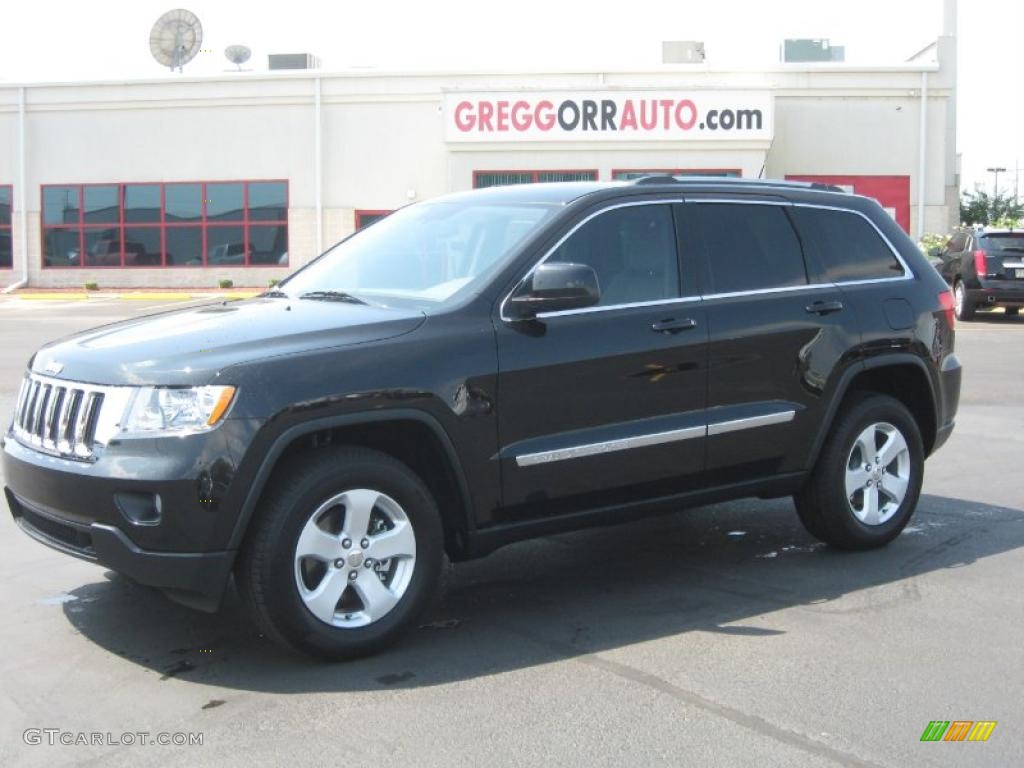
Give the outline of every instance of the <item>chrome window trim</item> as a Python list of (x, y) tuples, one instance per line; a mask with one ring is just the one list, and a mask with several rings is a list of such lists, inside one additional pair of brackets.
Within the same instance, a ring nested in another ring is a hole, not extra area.
[[(622, 202), (604, 207), (589, 214), (578, 222), (568, 231), (550, 248), (544, 254), (516, 284), (500, 303), (499, 316), (503, 322), (515, 322), (516, 318), (507, 317), (505, 313), (506, 304), (522, 285), (564, 242), (589, 221), (607, 212), (622, 208), (646, 205), (677, 205), (683, 203), (683, 197), (681, 192), (678, 198), (670, 199), (650, 199)], [(586, 312), (619, 309), (634, 306), (643, 306), (648, 302), (639, 302), (586, 308), (545, 313), (538, 313), (537, 317), (553, 317)], [(696, 300), (700, 297), (686, 297), (680, 296), (661, 300), (652, 300), (651, 305), (662, 302), (675, 302), (683, 299)]]
[(505, 306), (526, 279), (560, 247), (577, 230), (592, 219), (608, 211), (630, 206), (662, 204), (703, 204), (774, 205), (782, 207), (797, 207), (836, 211), (859, 216), (866, 221), (883, 241), (904, 271), (903, 275), (891, 277), (816, 283), (801, 285), (677, 297), (668, 299), (590, 307), (579, 309), (540, 313), (536, 315), (537, 319), (544, 319), (648, 306), (655, 306), (679, 303), (808, 290), (904, 281), (915, 279), (915, 274), (891, 241), (869, 217), (860, 211), (847, 207), (781, 200), (747, 200), (735, 198), (685, 198), (681, 195), (679, 199), (661, 199), (623, 202), (603, 208), (590, 214), (579, 222), (557, 241), (534, 265), (503, 300), (500, 306), (500, 319), (505, 322), (515, 322), (515, 318), (505, 316)]
[(828, 283), (808, 283), (808, 284), (793, 286), (785, 286), (774, 288), (719, 293), (702, 295), (701, 299), (710, 300), (740, 297), (766, 294), (766, 295), (782, 293), (827, 289), (833, 289), (836, 284)]
[(679, 304), (697, 302), (701, 300), (700, 296), (685, 297), (619, 304), (614, 305), (598, 306), (576, 309), (537, 313), (536, 317), (540, 319), (593, 313), (605, 311)]
[(514, 458), (518, 467), (526, 467), (624, 450), (650, 446), (696, 438), (712, 436), (748, 429), (791, 422), (795, 417), (796, 411), (790, 410), (672, 430), (592, 443), (587, 443), (569, 447), (518, 455)]
[(712, 423), (708, 425), (708, 436), (723, 434), (748, 429), (790, 422), (795, 418), (795, 410), (784, 411)]

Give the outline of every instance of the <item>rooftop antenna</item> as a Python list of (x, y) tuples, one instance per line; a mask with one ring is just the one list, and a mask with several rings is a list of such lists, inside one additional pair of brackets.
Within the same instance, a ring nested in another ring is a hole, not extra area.
[(199, 51), (203, 37), (202, 26), (197, 16), (186, 9), (174, 9), (163, 14), (153, 25), (150, 35), (150, 50), (155, 60), (173, 71), (177, 69), (180, 74), (184, 65), (191, 61)]
[(242, 69), (241, 65), (248, 61), (251, 56), (251, 50), (247, 46), (241, 45), (231, 45), (226, 48), (224, 52), (226, 58), (231, 62), (236, 65), (238, 72)]

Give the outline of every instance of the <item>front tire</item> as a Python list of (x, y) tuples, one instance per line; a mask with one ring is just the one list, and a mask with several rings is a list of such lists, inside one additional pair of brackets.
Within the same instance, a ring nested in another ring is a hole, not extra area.
[(920, 431), (915, 419), (900, 401), (885, 395), (862, 392), (845, 404), (805, 485), (794, 497), (799, 517), (812, 535), (834, 547), (847, 550), (863, 550), (883, 546), (898, 536), (910, 519), (918, 502), (923, 477), (924, 455)]
[(415, 622), (436, 595), (443, 562), (443, 531), (437, 505), (421, 479), (402, 463), (380, 452), (351, 447), (322, 449), (296, 457), (278, 469), (258, 507), (235, 571), (242, 599), (258, 627), (271, 639), (305, 653), (333, 661), (372, 654), (400, 638)]
[(966, 289), (962, 280), (957, 280), (954, 287), (954, 307), (955, 315), (958, 320), (967, 321), (974, 319), (975, 315), (975, 305), (968, 295)]

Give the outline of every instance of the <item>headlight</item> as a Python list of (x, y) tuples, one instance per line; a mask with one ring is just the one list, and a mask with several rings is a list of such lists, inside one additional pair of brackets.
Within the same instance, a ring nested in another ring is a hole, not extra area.
[(121, 427), (122, 433), (156, 436), (160, 434), (176, 434), (200, 432), (214, 428), (224, 416), (231, 404), (236, 390), (230, 386), (204, 386), (192, 388), (145, 387), (138, 389), (131, 401)]

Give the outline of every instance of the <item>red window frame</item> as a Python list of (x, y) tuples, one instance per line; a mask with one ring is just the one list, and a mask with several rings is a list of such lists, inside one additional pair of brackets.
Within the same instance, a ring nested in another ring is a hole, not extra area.
[(355, 230), (357, 231), (369, 225), (363, 223), (363, 218), (373, 216), (378, 217), (388, 215), (393, 212), (393, 209), (356, 209), (354, 213)]
[[(43, 269), (167, 269), (167, 234), (170, 229), (185, 228), (197, 229), (201, 232), (202, 264), (190, 268), (209, 268), (208, 233), (211, 228), (241, 227), (243, 232), (243, 264), (233, 266), (249, 268), (289, 266), (286, 264), (252, 264), (250, 257), (250, 228), (284, 226), (286, 230), (286, 253), (289, 239), (287, 213), (290, 209), (290, 185), (287, 179), (227, 179), (205, 181), (191, 180), (156, 182), (120, 182), (44, 184), (40, 186), (41, 265)], [(201, 206), (200, 219), (192, 222), (168, 222), (166, 212), (167, 186), (200, 184)], [(285, 185), (284, 219), (252, 219), (250, 215), (249, 194), (250, 184), (279, 183)], [(126, 265), (126, 229), (160, 229), (160, 263), (149, 265)], [(242, 217), (236, 220), (209, 220), (207, 206), (209, 201), (208, 186), (241, 183), (243, 192)], [(135, 186), (160, 186), (159, 222), (129, 222), (126, 217), (125, 200), (126, 188)], [(77, 188), (78, 206), (78, 223), (47, 224), (45, 218), (45, 190), (54, 187)], [(98, 223), (86, 222), (84, 206), (85, 190), (90, 187), (112, 187), (117, 187), (118, 211), (118, 222)], [(45, 258), (47, 230), (77, 230), (79, 247), (79, 261), (78, 265), (58, 266), (47, 265)], [(119, 263), (111, 265), (86, 265), (86, 233), (105, 229), (117, 229), (120, 244)], [(177, 265), (169, 265), (174, 269), (183, 268)]]
[(669, 169), (647, 168), (616, 168), (611, 171), (611, 180), (618, 180), (617, 175), (625, 173), (634, 174), (695, 176), (708, 175), (742, 177), (742, 170), (737, 168), (683, 168)]
[(10, 221), (6, 223), (0, 220), (0, 233), (8, 233), (11, 238), (12, 248), (11, 256), (12, 262), (7, 266), (0, 264), (0, 270), (13, 268), (13, 232), (14, 204), (13, 185), (9, 184), (0, 184), (0, 190), (7, 190), (9, 194), (9, 209)]
[(597, 181), (599, 177), (599, 171), (596, 169), (588, 169), (584, 168), (574, 169), (562, 169), (500, 169), (478, 170), (473, 170), (473, 189), (478, 188), (478, 180), (479, 176), (489, 174), (530, 174), (531, 178), (529, 182), (522, 183), (539, 183), (539, 174), (554, 173), (592, 174), (592, 181)]

